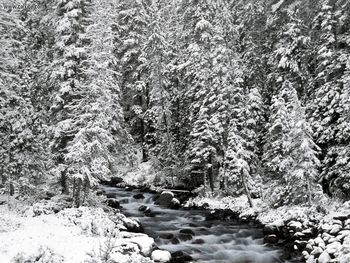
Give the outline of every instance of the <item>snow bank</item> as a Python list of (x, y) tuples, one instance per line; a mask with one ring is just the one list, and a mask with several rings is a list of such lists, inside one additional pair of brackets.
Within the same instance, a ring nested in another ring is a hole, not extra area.
[(133, 262), (137, 263), (144, 262), (154, 262), (149, 258), (145, 258), (145, 255), (150, 255), (153, 247), (153, 239), (143, 234), (127, 233), (121, 234), (118, 228), (125, 216), (118, 214), (113, 216), (105, 213), (102, 208), (95, 208), (85, 207), (64, 209), (58, 213), (52, 212), (51, 214), (39, 213), (35, 213), (37, 206), (27, 208), (25, 213), (20, 213), (17, 211), (9, 209), (7, 205), (0, 205), (0, 262), (4, 263), (17, 261), (22, 262), (44, 262), (58, 263), (65, 262), (106, 262), (102, 260), (108, 258), (109, 262), (116, 262), (120, 263)]
[(241, 217), (250, 216), (256, 216), (259, 221), (263, 224), (267, 224), (280, 225), (285, 221), (297, 218), (299, 219), (308, 220), (311, 214), (314, 219), (321, 219), (324, 215), (321, 213), (317, 212), (316, 207), (298, 206), (285, 206), (277, 208), (271, 208), (265, 203), (260, 199), (253, 199), (254, 208), (249, 207), (248, 201), (246, 196), (240, 196), (238, 197), (196, 197), (186, 202), (185, 206), (206, 206), (210, 209), (230, 209), (235, 212), (239, 213)]
[(123, 174), (123, 179), (126, 184), (132, 186), (149, 185), (153, 185), (154, 180), (156, 175), (151, 163), (152, 162), (143, 162), (145, 163), (140, 163), (138, 167), (133, 171), (129, 172), (124, 175)]
[(196, 197), (187, 201), (184, 205), (187, 206), (201, 206), (205, 205), (210, 209), (230, 209), (233, 211), (237, 212), (243, 216), (247, 216), (256, 215), (261, 211), (267, 207), (260, 199), (253, 199), (254, 207), (251, 209), (248, 203), (247, 197), (243, 196), (237, 197)]

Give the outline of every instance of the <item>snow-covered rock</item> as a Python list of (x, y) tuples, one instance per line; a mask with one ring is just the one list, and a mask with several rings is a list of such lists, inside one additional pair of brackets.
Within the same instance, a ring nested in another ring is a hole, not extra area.
[(180, 201), (176, 198), (174, 197), (171, 201), (171, 207), (169, 208), (177, 209), (181, 207), (181, 205)]
[(314, 239), (315, 244), (323, 249), (325, 248), (325, 244), (324, 240), (320, 237), (318, 237)]
[(335, 226), (334, 224), (329, 232), (330, 234), (335, 235), (342, 230), (342, 226), (337, 224), (335, 224)]
[(334, 242), (328, 245), (327, 246), (325, 251), (329, 254), (334, 254), (341, 250), (342, 246), (340, 242)]
[(154, 245), (155, 245), (154, 240), (154, 239), (150, 237), (145, 234), (137, 233), (121, 232), (121, 236), (126, 239), (127, 242), (131, 242), (137, 244), (140, 249), (141, 253), (145, 256), (150, 256)]
[(350, 236), (350, 230), (343, 230), (339, 232), (337, 238), (340, 240), (342, 240), (346, 237)]
[(143, 228), (140, 222), (136, 219), (128, 218), (126, 217), (122, 219), (122, 221), (124, 225), (127, 229), (129, 231), (139, 233), (139, 232), (143, 232)]
[(314, 248), (314, 249), (311, 253), (311, 255), (318, 256), (321, 254), (322, 254), (323, 250), (319, 247), (318, 247)]
[(157, 262), (169, 262), (171, 260), (171, 256), (170, 252), (163, 250), (154, 250), (151, 255), (151, 259)]
[(327, 233), (331, 231), (332, 227), (332, 226), (328, 224), (325, 224), (321, 225), (321, 228), (323, 232), (327, 232)]
[(302, 231), (302, 223), (298, 221), (292, 221), (288, 223), (288, 226), (296, 232)]
[(325, 251), (323, 252), (322, 252), (318, 259), (318, 263), (329, 263), (331, 260), (331, 258), (329, 254)]
[(315, 263), (316, 262), (315, 259), (314, 255), (311, 255), (306, 261), (306, 263)]
[(347, 219), (344, 223), (345, 227), (350, 227), (350, 219)]

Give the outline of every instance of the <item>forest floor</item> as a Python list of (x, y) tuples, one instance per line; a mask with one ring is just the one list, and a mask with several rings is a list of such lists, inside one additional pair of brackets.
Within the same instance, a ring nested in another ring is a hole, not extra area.
[(0, 263), (17, 262), (40, 262), (44, 263), (79, 262), (116, 262), (121, 263), (126, 262), (130, 263), (153, 262), (150, 258), (154, 243), (153, 239), (143, 234), (127, 232), (123, 224), (125, 216), (117, 212), (111, 213), (100, 207), (60, 208), (62, 202), (55, 200), (42, 202), (31, 205), (26, 205), (16, 199), (4, 202), (5, 196), (0, 196), (0, 216)]

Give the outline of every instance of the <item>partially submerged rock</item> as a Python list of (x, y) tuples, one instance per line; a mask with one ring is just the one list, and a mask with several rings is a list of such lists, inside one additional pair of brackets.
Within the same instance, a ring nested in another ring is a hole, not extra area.
[(107, 205), (113, 208), (118, 209), (120, 208), (120, 204), (118, 200), (114, 198), (110, 198), (108, 199), (107, 200)]
[(123, 218), (122, 221), (123, 221), (123, 225), (127, 228), (128, 231), (138, 233), (142, 233), (144, 231), (143, 227), (140, 222), (136, 219), (127, 218)]

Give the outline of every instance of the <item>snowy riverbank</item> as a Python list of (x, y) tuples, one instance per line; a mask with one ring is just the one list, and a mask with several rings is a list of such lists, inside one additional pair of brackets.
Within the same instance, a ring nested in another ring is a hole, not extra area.
[(0, 262), (4, 263), (13, 262), (35, 262), (50, 263), (73, 262), (94, 262), (143, 263), (154, 262), (151, 258), (158, 259), (165, 254), (158, 250), (153, 251), (154, 247), (154, 240), (145, 234), (127, 232), (124, 224), (133, 223), (132, 219), (127, 218), (116, 210), (105, 207), (95, 207), (63, 208), (61, 203), (53, 201), (44, 201), (31, 206), (22, 204), (18, 200), (13, 200), (0, 206)]
[(189, 200), (185, 205), (189, 207), (201, 207), (212, 210), (213, 216), (222, 216), (222, 211), (228, 210), (237, 215), (241, 220), (254, 220), (264, 227), (265, 237), (266, 243), (272, 243), (287, 242), (295, 254), (302, 254), (303, 260), (309, 263), (326, 263), (331, 262), (346, 263), (350, 263), (350, 202), (341, 203), (330, 200), (322, 205), (306, 206), (285, 206), (273, 209), (269, 208), (261, 199), (254, 199), (254, 208), (249, 207), (246, 197), (242, 196), (237, 198), (231, 197), (196, 197)]

